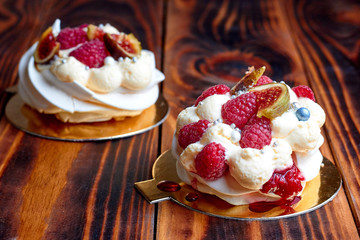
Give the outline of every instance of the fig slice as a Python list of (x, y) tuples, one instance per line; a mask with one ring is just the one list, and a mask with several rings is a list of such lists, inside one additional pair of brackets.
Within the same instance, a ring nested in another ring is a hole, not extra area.
[(288, 89), (286, 85), (282, 83), (269, 83), (252, 88), (248, 91), (254, 92), (257, 97), (257, 101), (259, 108), (258, 107), (257, 117), (265, 117), (271, 120), (281, 115), (288, 110), (290, 103), (290, 97)]
[(48, 62), (57, 54), (58, 54), (60, 47), (60, 43), (55, 41), (57, 40), (56, 39), (52, 31), (52, 27), (50, 27), (45, 30), (41, 36), (34, 54), (35, 63), (42, 64), (44, 64)]
[(250, 88), (256, 85), (256, 84), (258, 80), (263, 74), (265, 71), (266, 67), (264, 66), (261, 67), (257, 69), (253, 69), (248, 73), (231, 89), (230, 93), (231, 95), (235, 95), (238, 92), (246, 91)]
[(92, 24), (89, 24), (87, 27), (87, 36), (89, 40), (91, 40), (98, 39), (102, 41), (105, 33), (102, 29)]
[(127, 34), (123, 33), (119, 34), (112, 34), (106, 33), (104, 36), (104, 42), (109, 52), (114, 59), (117, 59), (121, 57), (128, 57), (132, 58), (140, 54), (141, 50), (141, 44), (136, 37), (132, 34)]

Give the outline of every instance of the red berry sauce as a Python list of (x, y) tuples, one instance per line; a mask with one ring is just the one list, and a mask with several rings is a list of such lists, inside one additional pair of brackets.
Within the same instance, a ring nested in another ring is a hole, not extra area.
[(189, 202), (193, 202), (197, 200), (199, 196), (198, 195), (197, 193), (191, 192), (189, 193), (185, 196), (185, 199)]
[(259, 213), (266, 212), (278, 206), (279, 206), (283, 209), (286, 209), (286, 214), (292, 213), (295, 211), (290, 207), (293, 205), (297, 203), (301, 200), (301, 197), (300, 196), (296, 196), (291, 200), (281, 199), (277, 201), (272, 202), (268, 202), (264, 201), (256, 202), (249, 204), (249, 209), (253, 212), (257, 212)]
[(157, 186), (158, 189), (165, 192), (175, 192), (181, 189), (181, 187), (178, 183), (171, 181), (162, 181), (158, 183)]
[(296, 195), (301, 192), (302, 188), (301, 182), (305, 180), (304, 176), (302, 174), (294, 163), (292, 166), (283, 170), (275, 170), (272, 176), (269, 181), (265, 183), (260, 191), (264, 193), (272, 193), (276, 194), (285, 199), (287, 199), (292, 196)]
[(304, 176), (302, 174), (294, 163), (292, 166), (283, 170), (275, 170), (272, 176), (269, 181), (264, 184), (260, 191), (264, 193), (273, 193), (280, 196), (281, 198), (280, 200), (272, 202), (268, 202), (262, 201), (249, 204), (249, 209), (254, 212), (265, 212), (270, 210), (275, 207), (279, 206), (284, 209), (286, 209), (286, 213), (290, 213), (294, 211), (290, 206), (298, 203), (301, 199), (301, 197), (296, 195), (301, 192), (303, 188), (301, 182), (305, 180)]

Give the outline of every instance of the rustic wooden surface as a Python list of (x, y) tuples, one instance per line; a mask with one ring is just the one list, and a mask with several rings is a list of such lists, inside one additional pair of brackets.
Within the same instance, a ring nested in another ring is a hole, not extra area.
[[(26, 1), (14, 0), (0, 0), (0, 108), (0, 239), (359, 239), (360, 223), (360, 97), (360, 23), (359, 19), (360, 3), (354, 0), (340, 1), (293, 0), (195, 1), (159, 1), (145, 0), (141, 1), (39, 0)], [(238, 221), (212, 217), (188, 210), (170, 201), (149, 205), (133, 187), (134, 182), (149, 179), (153, 162), (160, 153), (169, 149), (177, 115), (183, 108), (193, 104), (195, 99), (205, 88), (218, 83), (233, 85), (249, 65), (266, 66), (268, 75), (277, 80), (285, 80), (291, 85), (306, 84), (311, 86), (319, 103), (324, 107), (327, 117), (323, 132), (326, 140), (321, 149), (324, 156), (334, 162), (340, 170), (344, 181), (343, 188), (332, 202), (313, 212), (292, 218), (273, 221)], [(4, 115), (5, 106), (11, 95), (5, 92), (6, 88), (16, 84), (18, 80), (17, 67), (20, 57), (56, 18), (61, 18), (63, 26), (74, 26), (84, 23), (110, 23), (125, 32), (133, 32), (140, 40), (144, 48), (155, 52), (158, 67), (166, 74), (166, 80), (162, 85), (162, 91), (171, 106), (171, 113), (163, 125), (146, 133), (129, 138), (111, 141), (77, 143), (48, 140), (26, 134), (12, 126)]]

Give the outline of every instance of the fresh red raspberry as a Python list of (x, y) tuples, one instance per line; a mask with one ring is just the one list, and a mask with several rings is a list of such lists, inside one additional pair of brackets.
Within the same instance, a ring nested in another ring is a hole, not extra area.
[(222, 107), (221, 112), (224, 123), (229, 124), (229, 125), (233, 123), (240, 129), (242, 129), (248, 121), (253, 115), (257, 113), (258, 108), (256, 100), (256, 95), (252, 92), (248, 92), (226, 102)]
[(204, 91), (203, 92), (197, 99), (195, 103), (195, 106), (197, 106), (199, 102), (212, 95), (218, 94), (220, 95), (228, 93), (230, 90), (230, 88), (228, 86), (224, 85), (216, 85), (214, 86), (209, 88)]
[(250, 148), (261, 149), (265, 146), (270, 144), (272, 138), (271, 134), (271, 130), (270, 121), (267, 117), (258, 118), (255, 114), (248, 122), (245, 126), (241, 134), (240, 145), (243, 148)]
[(298, 194), (302, 189), (301, 181), (305, 180), (304, 176), (296, 166), (294, 163), (293, 166), (283, 170), (275, 170), (270, 180), (265, 183), (260, 190), (261, 192), (266, 193), (273, 193), (278, 195), (285, 199)]
[(57, 40), (60, 44), (60, 48), (61, 50), (66, 49), (68, 49), (76, 46), (81, 43), (88, 41), (87, 32), (83, 30), (83, 26), (75, 28), (65, 28), (61, 30), (57, 37)]
[(211, 142), (203, 148), (202, 152), (199, 152), (195, 159), (195, 167), (198, 175), (207, 180), (214, 180), (219, 178), (224, 175), (228, 168), (225, 157), (225, 153), (226, 149), (219, 143)]
[(82, 45), (78, 48), (71, 52), (69, 56), (72, 56), (87, 66), (91, 68), (98, 68), (104, 65), (104, 59), (109, 55), (107, 51), (106, 52), (105, 44), (101, 41), (97, 39), (87, 42)]
[(314, 101), (314, 102), (316, 101), (315, 98), (314, 94), (311, 88), (305, 85), (299, 85), (301, 86), (293, 87), (292, 89), (295, 93), (297, 96), (298, 97), (305, 97), (310, 99)]
[(271, 83), (274, 81), (268, 77), (264, 75), (260, 77), (257, 82), (255, 86), (254, 87), (266, 84)]
[(178, 137), (178, 141), (180, 146), (184, 149), (189, 145), (198, 141), (199, 141), (203, 134), (209, 126), (210, 122), (206, 120), (200, 120), (197, 122), (191, 123), (186, 125), (180, 129)]

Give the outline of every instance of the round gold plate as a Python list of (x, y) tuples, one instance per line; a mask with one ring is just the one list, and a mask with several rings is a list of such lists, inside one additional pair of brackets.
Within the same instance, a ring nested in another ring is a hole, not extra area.
[[(337, 168), (328, 159), (324, 158), (320, 172), (316, 178), (307, 183), (303, 192), (301, 201), (294, 206), (285, 208), (276, 207), (266, 212), (258, 213), (249, 210), (249, 205), (235, 206), (228, 203), (213, 195), (205, 194), (197, 191), (184, 183), (177, 177), (176, 168), (176, 160), (169, 149), (159, 157), (154, 164), (152, 172), (153, 179), (135, 183), (135, 187), (145, 198), (150, 203), (154, 203), (170, 199), (181, 205), (186, 207), (192, 210), (200, 212), (208, 215), (239, 220), (270, 220), (291, 217), (310, 212), (319, 208), (332, 200), (336, 195), (340, 189), (342, 182), (341, 176)], [(172, 181), (180, 184), (181, 189), (175, 192), (167, 192), (159, 190), (157, 186), (160, 181)], [(196, 201), (188, 202), (185, 197), (190, 193), (195, 193), (199, 196)]]
[(169, 105), (162, 95), (160, 95), (156, 103), (143, 111), (140, 115), (119, 121), (112, 120), (104, 122), (88, 123), (66, 123), (62, 122), (52, 115), (48, 114), (42, 114), (24, 104), (18, 94), (11, 98), (6, 107), (5, 113), (9, 121), (18, 128), (30, 134), (50, 139), (70, 141), (91, 141), (108, 140), (128, 137), (145, 132), (163, 123), (167, 116), (169, 111)]

